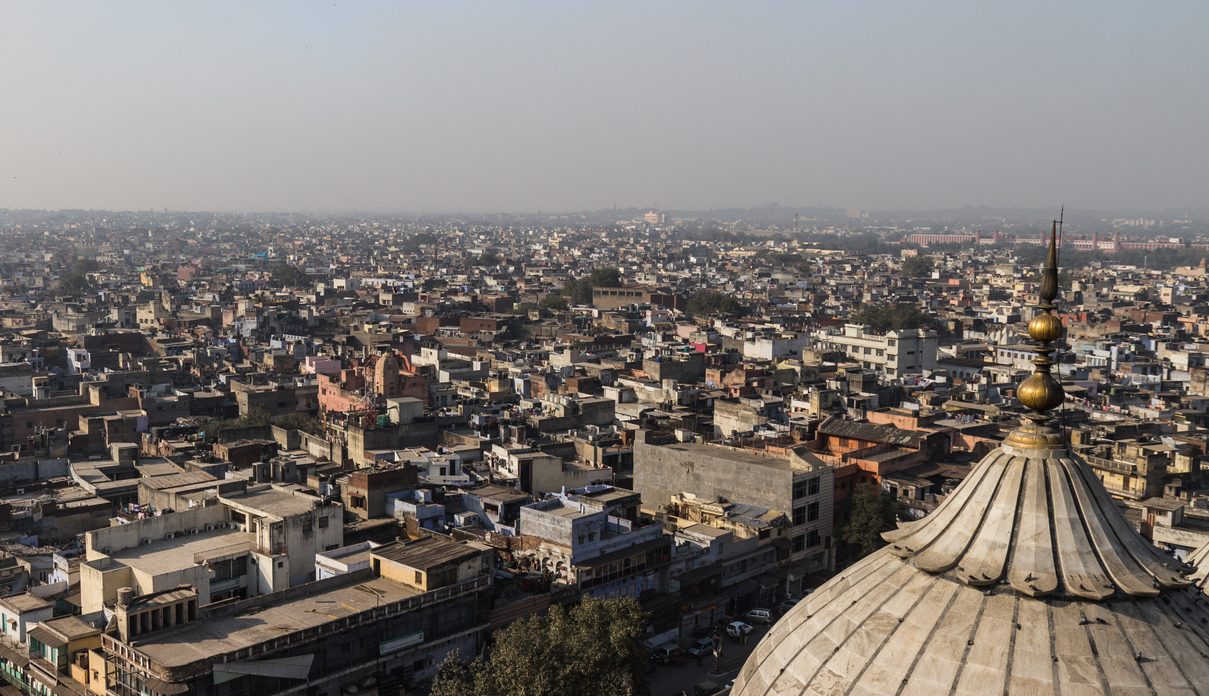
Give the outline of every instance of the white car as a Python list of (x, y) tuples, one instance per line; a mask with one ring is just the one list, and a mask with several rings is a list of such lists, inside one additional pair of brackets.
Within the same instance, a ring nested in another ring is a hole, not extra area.
[(743, 617), (748, 621), (754, 623), (767, 624), (771, 624), (774, 618), (771, 610), (764, 608), (756, 608), (748, 611)]
[(732, 621), (727, 625), (726, 630), (727, 634), (734, 638), (738, 638), (750, 634), (753, 630), (753, 626), (747, 623), (740, 621)]

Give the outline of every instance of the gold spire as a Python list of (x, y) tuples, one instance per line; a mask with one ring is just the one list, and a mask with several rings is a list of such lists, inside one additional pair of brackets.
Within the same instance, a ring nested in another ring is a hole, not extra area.
[(1052, 343), (1061, 338), (1063, 327), (1061, 320), (1052, 313), (1055, 308), (1054, 302), (1058, 292), (1057, 236), (1057, 221), (1052, 226), (1049, 245), (1041, 280), (1039, 312), (1028, 324), (1028, 334), (1040, 344), (1033, 349), (1038, 355), (1033, 361), (1036, 368), (1034, 374), (1025, 380), (1017, 390), (1017, 399), (1034, 413), (1027, 416), (1030, 422), (1009, 435), (1008, 443), (1025, 447), (1044, 447), (1065, 446), (1060, 433), (1053, 427), (1048, 412), (1061, 405), (1065, 397), (1064, 389), (1051, 372), (1054, 363), (1050, 356)]

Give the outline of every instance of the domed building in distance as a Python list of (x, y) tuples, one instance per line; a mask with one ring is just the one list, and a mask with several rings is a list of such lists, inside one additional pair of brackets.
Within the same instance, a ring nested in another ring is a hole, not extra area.
[(778, 621), (749, 656), (731, 691), (737, 696), (949, 694), (972, 695), (1209, 694), (1209, 599), (1182, 574), (1189, 569), (1151, 545), (1129, 526), (1089, 467), (1074, 454), (1048, 412), (1063, 403), (1063, 387), (1051, 374), (1050, 344), (1060, 338), (1063, 325), (1053, 313), (1058, 281), (1056, 233), (1052, 231), (1042, 280), (1040, 314), (1029, 323), (1030, 336), (1038, 342), (1035, 373), (1020, 386), (1017, 398), (1034, 413), (997, 448), (988, 454), (932, 514), (883, 535), (890, 544), (858, 562), (813, 592)]

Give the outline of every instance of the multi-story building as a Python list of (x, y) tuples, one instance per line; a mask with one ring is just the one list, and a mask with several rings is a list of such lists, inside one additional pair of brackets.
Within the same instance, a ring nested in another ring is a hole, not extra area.
[(635, 447), (635, 489), (641, 494), (644, 508), (655, 510), (668, 507), (680, 495), (687, 492), (702, 498), (747, 504), (783, 513), (790, 519), (788, 562), (801, 570), (795, 576), (832, 567), (833, 470), (803, 447), (778, 453), (691, 442), (666, 441), (658, 445), (652, 433), (644, 431), (639, 434)]
[(268, 486), (258, 486), (240, 494), (218, 496), (219, 504), (164, 514), (92, 531), (87, 534), (85, 558), (80, 567), (81, 607), (85, 613), (97, 612), (117, 598), (118, 588), (128, 587), (138, 594), (148, 594), (183, 585), (193, 587), (203, 605), (229, 598), (245, 598), (275, 592), (313, 579), (315, 554), (343, 546), (343, 507), (337, 503), (326, 503), (317, 497)]
[(846, 324), (840, 333), (821, 331), (815, 333), (813, 347), (815, 351), (834, 351), (843, 353), (866, 368), (877, 369), (893, 379), (908, 374), (919, 374), (936, 367), (938, 345), (936, 331), (917, 329), (890, 331), (884, 334), (871, 333), (867, 327), (857, 324)]
[(586, 487), (566, 496), (556, 496), (522, 507), (517, 531), (523, 542), (512, 554), (522, 563), (528, 563), (532, 569), (548, 573), (562, 583), (575, 586), (589, 595), (601, 597), (627, 595), (636, 597), (645, 592), (665, 590), (667, 564), (670, 560), (671, 539), (663, 534), (661, 526), (641, 519), (638, 515), (639, 496), (635, 492), (604, 485)]
[(104, 677), (105, 692), (114, 696), (189, 694), (204, 696), (265, 693), (337, 695), (373, 676), (379, 689), (409, 687), (432, 676), (445, 656), (456, 649), (462, 655), (476, 654), (483, 642), (490, 602), (492, 564), (487, 547), (427, 537), (412, 543), (382, 545), (369, 552), (369, 567), (256, 598), (210, 606), (200, 605), (195, 590), (185, 585), (142, 596), (124, 588), (113, 603), (114, 618), (91, 662)]

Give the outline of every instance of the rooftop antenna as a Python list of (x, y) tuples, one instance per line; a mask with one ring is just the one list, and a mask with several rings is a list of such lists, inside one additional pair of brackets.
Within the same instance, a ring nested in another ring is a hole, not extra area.
[[(1066, 408), (1066, 402), (1064, 399), (1059, 408), (1058, 418), (1060, 427), (1066, 436), (1069, 436), (1070, 427), (1069, 420), (1069, 415)], [(1062, 234), (1064, 222), (1064, 204), (1060, 206), (1060, 216), (1056, 223), (1057, 229), (1056, 259), (1059, 259), (1062, 246)], [(1069, 380), (1062, 380), (1062, 366), (1061, 362), (1062, 348), (1064, 343), (1060, 336), (1058, 342), (1055, 348), (1055, 357), (1057, 364), (1059, 383), (1070, 384)], [(1059, 262), (1058, 266), (1061, 267)]]
[(1060, 208), (1060, 216), (1057, 221), (1058, 235), (1057, 251), (1059, 258), (1062, 246), (1062, 235), (1064, 220), (1064, 203)]

